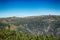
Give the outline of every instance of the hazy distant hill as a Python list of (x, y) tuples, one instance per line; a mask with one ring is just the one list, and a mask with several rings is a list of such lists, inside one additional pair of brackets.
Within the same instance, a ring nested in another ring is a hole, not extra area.
[(10, 28), (10, 30), (16, 30), (18, 32), (30, 33), (35, 34), (42, 34), (46, 35), (47, 34), (60, 35), (60, 16), (54, 15), (45, 15), (41, 16), (34, 16), (21, 18), (17, 17), (12, 17), (4, 18), (0, 18), (0, 28), (5, 28), (6, 29)]

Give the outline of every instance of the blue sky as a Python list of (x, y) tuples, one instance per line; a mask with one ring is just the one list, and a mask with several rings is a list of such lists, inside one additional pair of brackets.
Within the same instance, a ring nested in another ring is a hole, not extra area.
[(44, 15), (50, 15), (48, 14), (55, 15), (60, 15), (60, 0), (0, 0), (0, 17), (10, 17), (15, 16), (20, 17), (31, 16)]

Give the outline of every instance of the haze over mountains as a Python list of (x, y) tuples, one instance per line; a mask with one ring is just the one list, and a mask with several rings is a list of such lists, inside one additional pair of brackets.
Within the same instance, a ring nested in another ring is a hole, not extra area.
[(0, 29), (1, 29), (5, 28), (6, 30), (10, 29), (11, 30), (16, 30), (16, 32), (23, 32), (27, 34), (31, 34), (29, 33), (34, 34), (44, 34), (42, 35), (52, 34), (58, 36), (60, 35), (60, 16), (56, 15), (44, 15), (42, 16), (35, 16), (20, 18), (22, 17), (12, 17), (4, 18), (0, 18)]

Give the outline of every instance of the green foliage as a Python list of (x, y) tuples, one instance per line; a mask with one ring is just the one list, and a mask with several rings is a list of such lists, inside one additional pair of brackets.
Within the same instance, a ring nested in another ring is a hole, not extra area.
[(29, 34), (25, 34), (21, 32), (16, 33), (18, 32), (15, 31), (5, 30), (6, 29), (2, 30), (1, 28), (0, 33), (0, 40), (60, 40), (60, 37), (56, 37), (52, 35), (45, 35), (47, 36), (43, 35), (37, 35)]

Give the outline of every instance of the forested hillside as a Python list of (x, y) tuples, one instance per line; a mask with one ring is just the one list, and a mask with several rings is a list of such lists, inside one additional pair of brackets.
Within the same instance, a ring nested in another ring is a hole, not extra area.
[(44, 15), (42, 16), (37, 16), (23, 17), (12, 17), (4, 18), (0, 18), (0, 29), (4, 29), (9, 30), (7, 29), (12, 30), (13, 30), (17, 32), (22, 32), (26, 34), (29, 34), (38, 35), (36, 34), (40, 35), (38, 34), (43, 35), (50, 35), (51, 34), (55, 36), (60, 36), (60, 16), (54, 15)]

